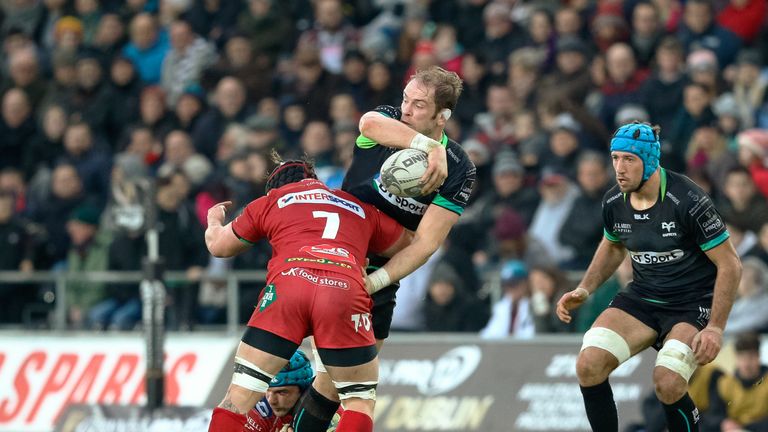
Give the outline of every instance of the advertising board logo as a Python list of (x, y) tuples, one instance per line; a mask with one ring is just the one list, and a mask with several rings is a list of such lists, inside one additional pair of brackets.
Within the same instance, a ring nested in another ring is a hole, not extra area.
[(446, 393), (457, 388), (475, 373), (482, 359), (482, 351), (477, 345), (463, 345), (452, 349), (436, 359), (418, 359), (380, 360), (380, 384), (384, 385), (415, 386), (420, 393), (426, 395), (436, 395)]

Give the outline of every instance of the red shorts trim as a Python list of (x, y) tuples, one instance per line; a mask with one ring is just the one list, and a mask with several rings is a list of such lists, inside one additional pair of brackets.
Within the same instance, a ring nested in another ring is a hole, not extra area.
[(275, 334), (298, 344), (307, 336), (313, 335), (318, 348), (334, 349), (363, 347), (375, 344), (371, 318), (372, 301), (362, 285), (356, 280), (338, 273), (322, 270), (294, 267), (283, 271), (272, 278), (262, 292), (247, 326), (258, 328)]

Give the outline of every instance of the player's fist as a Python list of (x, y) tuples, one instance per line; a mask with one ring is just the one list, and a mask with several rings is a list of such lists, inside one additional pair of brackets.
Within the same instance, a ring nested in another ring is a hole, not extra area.
[(209, 226), (214, 225), (221, 225), (226, 217), (227, 210), (234, 204), (230, 201), (226, 201), (215, 204), (208, 210), (207, 217), (207, 221)]
[(579, 287), (571, 291), (565, 293), (560, 299), (557, 304), (556, 313), (560, 320), (566, 323), (570, 323), (572, 319), (569, 311), (577, 308), (588, 298), (589, 292), (583, 288)]
[(432, 148), (428, 154), (428, 167), (421, 179), (423, 185), (421, 194), (426, 195), (438, 189), (444, 182), (448, 175), (446, 148), (441, 145)]
[(721, 348), (722, 342), (722, 330), (716, 327), (708, 326), (703, 329), (695, 335), (691, 346), (694, 352), (695, 358), (699, 365), (704, 365), (710, 363), (718, 354)]

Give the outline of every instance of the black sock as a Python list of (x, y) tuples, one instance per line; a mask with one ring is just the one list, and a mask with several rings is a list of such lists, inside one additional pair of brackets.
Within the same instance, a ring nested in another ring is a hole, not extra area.
[(670, 405), (662, 404), (666, 415), (668, 428), (670, 432), (695, 432), (699, 431), (699, 412), (690, 396), (687, 392), (680, 400)]
[(606, 380), (598, 385), (587, 387), (580, 386), (583, 397), (587, 415), (590, 424), (593, 432), (618, 432), (618, 414), (612, 391), (608, 379)]
[(318, 392), (311, 386), (298, 403), (292, 426), (295, 432), (326, 432), (333, 417), (340, 405), (340, 403), (328, 399)]

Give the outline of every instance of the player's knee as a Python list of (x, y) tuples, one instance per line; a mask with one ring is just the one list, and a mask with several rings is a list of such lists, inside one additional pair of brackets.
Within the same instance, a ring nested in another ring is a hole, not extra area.
[(585, 333), (580, 353), (576, 364), (577, 375), (582, 384), (594, 385), (604, 381), (613, 370), (630, 357), (630, 349), (626, 341), (617, 333), (607, 328), (595, 327)]
[(667, 403), (672, 403), (678, 400), (687, 390), (687, 384), (698, 365), (692, 350), (688, 345), (678, 340), (673, 339), (669, 339), (659, 351), (656, 361), (654, 371), (654, 382), (657, 395), (662, 402)]

